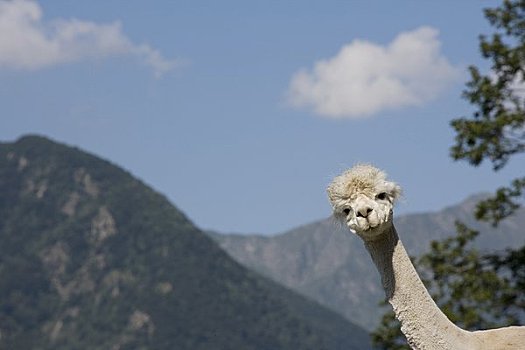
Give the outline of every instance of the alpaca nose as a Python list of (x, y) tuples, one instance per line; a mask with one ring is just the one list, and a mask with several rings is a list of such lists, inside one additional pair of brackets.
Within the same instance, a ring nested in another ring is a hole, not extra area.
[(360, 217), (367, 218), (368, 216), (373, 210), (371, 207), (367, 206), (362, 206), (364, 207), (359, 208), (357, 212), (357, 217)]

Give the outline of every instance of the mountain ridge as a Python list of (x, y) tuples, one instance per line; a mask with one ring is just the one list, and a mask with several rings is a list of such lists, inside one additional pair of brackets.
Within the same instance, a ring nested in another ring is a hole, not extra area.
[[(241, 263), (294, 290), (307, 296), (340, 313), (353, 322), (369, 330), (374, 329), (384, 310), (378, 305), (384, 298), (379, 276), (368, 254), (361, 241), (335, 222), (332, 218), (325, 218), (273, 236), (259, 235), (255, 236), (231, 235), (208, 232), (231, 256)], [(517, 214), (501, 223), (498, 228), (476, 221), (472, 214), (476, 202), (487, 195), (476, 194), (457, 204), (446, 207), (439, 211), (428, 213), (405, 214), (394, 218), (397, 229), (409, 254), (417, 256), (427, 251), (431, 240), (442, 239), (455, 233), (455, 221), (459, 220), (481, 232), (475, 243), (480, 250), (497, 250), (525, 244), (525, 237), (521, 228), (525, 226), (525, 208), (520, 209)]]
[(77, 148), (58, 143), (41, 136), (30, 135), (11, 143), (0, 143), (0, 269), (0, 348), (19, 349), (231, 349), (355, 349), (370, 348), (367, 333), (330, 311), (243, 267), (231, 258), (162, 195), (114, 164)]

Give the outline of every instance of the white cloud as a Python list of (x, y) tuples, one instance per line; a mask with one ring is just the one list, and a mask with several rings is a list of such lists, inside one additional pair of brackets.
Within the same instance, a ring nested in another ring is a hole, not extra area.
[(311, 70), (301, 70), (292, 77), (288, 93), (289, 102), (296, 107), (310, 107), (319, 115), (334, 118), (362, 118), (386, 110), (409, 106), (420, 105), (436, 97), (446, 86), (459, 77), (459, 69), (452, 66), (441, 53), (437, 30), (430, 27), (421, 27), (413, 31), (401, 33), (387, 46), (382, 46), (363, 40), (355, 40), (342, 48), (336, 56), (325, 60), (318, 61)]
[(36, 2), (29, 0), (0, 0), (0, 68), (5, 68), (29, 70), (39, 69), (63, 63), (121, 55), (133, 55), (139, 57), (144, 63), (152, 68), (157, 76), (174, 68), (177, 62), (166, 59), (156, 50), (145, 44), (138, 45), (134, 43), (123, 34), (120, 23), (101, 24), (73, 19), (57, 19), (50, 21), (44, 21), (41, 7)]

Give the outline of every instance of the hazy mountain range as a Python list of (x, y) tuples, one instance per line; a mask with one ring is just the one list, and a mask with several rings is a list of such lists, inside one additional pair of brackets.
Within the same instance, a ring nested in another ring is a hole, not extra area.
[[(351, 234), (330, 218), (303, 226), (275, 236), (209, 233), (231, 256), (244, 265), (261, 273), (286, 286), (342, 314), (349, 320), (369, 330), (374, 329), (385, 310), (377, 306), (384, 298), (379, 276), (361, 240)], [(489, 225), (477, 222), (472, 215), (475, 205), (484, 195), (476, 195), (459, 204), (444, 209), (438, 212), (404, 215), (395, 218), (396, 227), (410, 255), (418, 256), (428, 248), (430, 242), (455, 234), (455, 221), (460, 220), (472, 227), (480, 230), (482, 234), (477, 238), (476, 246), (484, 250), (492, 250), (525, 245), (525, 209), (521, 209), (515, 216), (503, 221), (496, 230)]]
[[(194, 225), (163, 196), (111, 163), (79, 150), (36, 136), (27, 136), (13, 143), (0, 143), (0, 349), (110, 349), (198, 350), (245, 349), (249, 350), (304, 349), (370, 349), (368, 334), (339, 315), (245, 268), (232, 259), (211, 239)], [(302, 276), (292, 276), (301, 282)]]

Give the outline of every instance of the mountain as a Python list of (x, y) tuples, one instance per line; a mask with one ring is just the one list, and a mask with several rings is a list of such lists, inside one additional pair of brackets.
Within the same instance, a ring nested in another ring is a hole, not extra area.
[[(385, 310), (378, 304), (385, 299), (379, 275), (361, 241), (346, 229), (339, 226), (331, 219), (324, 219), (275, 236), (209, 233), (232, 257), (244, 265), (344, 315), (348, 320), (369, 330), (374, 329)], [(397, 230), (409, 254), (413, 256), (418, 256), (427, 250), (431, 241), (441, 239), (455, 234), (455, 221), (460, 220), (482, 232), (476, 241), (477, 247), (482, 250), (492, 250), (525, 245), (525, 209), (521, 209), (513, 216), (504, 221), (495, 229), (486, 224), (481, 224), (474, 219), (472, 213), (476, 203), (484, 195), (476, 195), (459, 204), (434, 213), (424, 213), (401, 216), (394, 218)]]
[(37, 136), (26, 136), (13, 143), (0, 143), (0, 349), (113, 349), (189, 349), (193, 350), (248, 349), (370, 349), (367, 333), (337, 314), (322, 307), (241, 266), (220, 249), (216, 243), (196, 227), (164, 197), (113, 164), (77, 149)]

